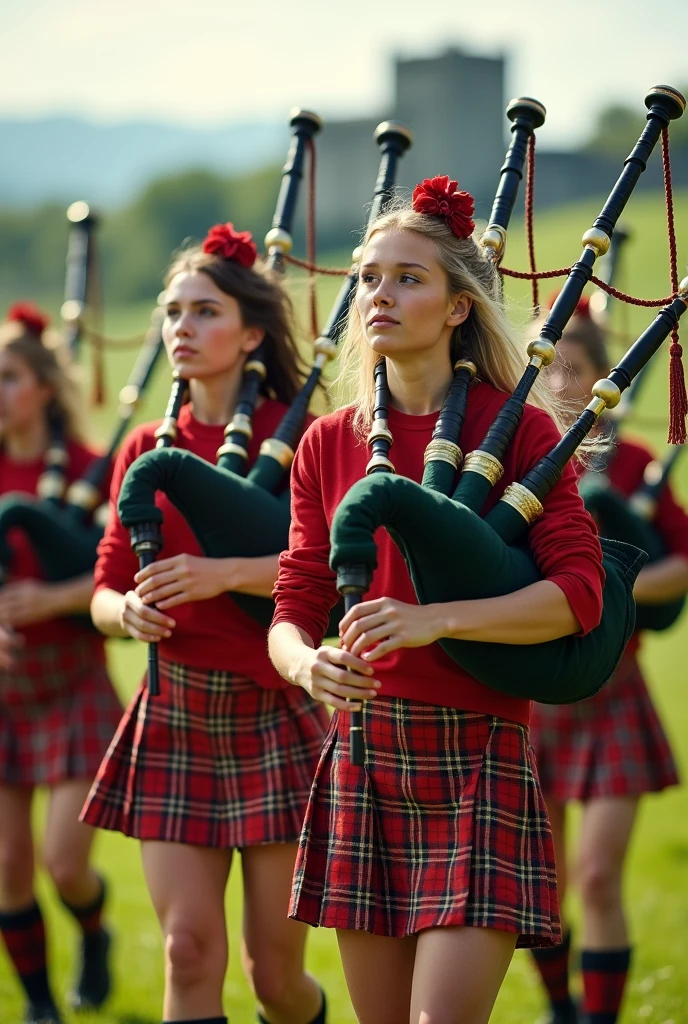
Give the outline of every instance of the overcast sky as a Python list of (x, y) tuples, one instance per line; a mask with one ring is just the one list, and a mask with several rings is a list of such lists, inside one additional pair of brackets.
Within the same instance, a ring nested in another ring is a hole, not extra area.
[(307, 105), (325, 117), (387, 113), (391, 96), (392, 56), (430, 54), (453, 45), (488, 54), (508, 54), (508, 92), (534, 95), (548, 106), (548, 121), (539, 138), (549, 146), (568, 145), (588, 134), (593, 113), (602, 103), (620, 99), (641, 107), (646, 88), (657, 83), (679, 84), (688, 82), (688, 4), (679, 0), (583, 0), (514, 0), (409, 2), (405, 0), (135, 0), (24, 0), (3, 5), (0, 71), (0, 116), (20, 117), (70, 113), (102, 121), (152, 118), (188, 124), (282, 118), (293, 104)]

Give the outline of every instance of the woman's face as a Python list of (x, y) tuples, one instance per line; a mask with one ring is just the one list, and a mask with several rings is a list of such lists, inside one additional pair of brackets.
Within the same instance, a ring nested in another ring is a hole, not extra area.
[(198, 379), (209, 378), (229, 373), (244, 363), (248, 354), (256, 349), (262, 340), (263, 332), (260, 328), (244, 326), (239, 304), (236, 299), (219, 289), (208, 275), (200, 271), (184, 271), (175, 275), (166, 290), (166, 314), (163, 326), (163, 337), (169, 359), (174, 368), (184, 379)]
[(596, 367), (587, 354), (584, 345), (574, 340), (568, 340), (564, 337), (556, 345), (556, 358), (549, 371), (549, 386), (558, 396), (570, 402), (579, 410), (585, 407), (590, 400), (592, 386), (605, 375)]
[(376, 232), (369, 240), (363, 252), (356, 295), (356, 305), (366, 341), (375, 353), (402, 362), (436, 350), (447, 351), (453, 331), (469, 314), (472, 300), (466, 295), (449, 295), (447, 276), (438, 260), (436, 246), (433, 241), (412, 231), (395, 229)]
[(38, 378), (26, 360), (7, 349), (0, 349), (0, 432), (5, 436), (14, 433), (22, 433), (44, 419), (46, 410), (52, 396), (51, 388), (39, 382)]

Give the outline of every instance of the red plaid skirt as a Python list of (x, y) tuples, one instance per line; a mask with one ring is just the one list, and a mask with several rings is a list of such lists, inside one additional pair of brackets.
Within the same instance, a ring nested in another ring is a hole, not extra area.
[(531, 725), (531, 740), (535, 753), (542, 787), (547, 796), (563, 803), (572, 800), (584, 801), (602, 797), (638, 795), (647, 792), (659, 791), (678, 782), (678, 774), (669, 744), (649, 694), (635, 655), (626, 653), (612, 679), (596, 696), (574, 704), (558, 706), (534, 704)]
[(143, 683), (126, 711), (95, 780), (81, 816), (83, 820), (95, 826), (118, 831), (141, 840), (158, 840), (226, 849), (294, 841), (298, 838), (318, 757), (329, 722), (326, 710), (295, 685), (279, 690), (264, 689), (250, 680), (227, 672), (192, 668), (160, 659), (160, 695), (151, 698)]
[(366, 767), (351, 766), (348, 753), (349, 716), (336, 714), (320, 759), (303, 828), (295, 872), (289, 916), (310, 924), (402, 938), (438, 926), (477, 926), (517, 933), (519, 946), (546, 946), (561, 942), (554, 854), (548, 819), (524, 726), (494, 717), (395, 698), (378, 697), (365, 706)]
[(19, 652), (19, 664), (9, 672), (0, 672), (0, 784), (27, 786), (52, 785), (70, 779), (93, 778), (121, 718), (122, 709), (107, 672), (102, 638), (93, 634), (67, 644), (30, 646)]

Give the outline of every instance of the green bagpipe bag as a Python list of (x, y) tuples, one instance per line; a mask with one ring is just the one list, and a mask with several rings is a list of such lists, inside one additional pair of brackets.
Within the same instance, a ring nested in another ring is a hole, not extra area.
[[(581, 480), (579, 489), (587, 510), (595, 517), (600, 526), (600, 531), (606, 536), (635, 546), (646, 552), (650, 564), (665, 556), (668, 552), (665, 543), (652, 523), (637, 514), (630, 505), (627, 498), (611, 485), (600, 474), (586, 473)], [(637, 604), (636, 609), (636, 628), (660, 631), (667, 629), (675, 623), (684, 607), (687, 598), (683, 596), (673, 601), (660, 604)]]
[[(118, 511), (123, 525), (128, 528), (147, 522), (160, 524), (163, 520), (162, 512), (155, 505), (155, 492), (163, 492), (190, 525), (205, 555), (212, 558), (255, 557), (277, 554), (288, 547), (290, 514), (288, 489), (276, 496), (246, 478), (207, 462), (193, 453), (181, 449), (165, 448), (143, 453), (128, 469), (123, 481), (118, 502)], [(261, 625), (268, 626), (275, 609), (271, 599), (232, 592), (232, 598), (240, 608)]]
[(0, 498), (0, 565), (8, 571), (13, 553), (7, 541), (9, 530), (20, 528), (28, 537), (41, 565), (46, 580), (50, 582), (61, 582), (81, 575), (93, 570), (97, 555), (97, 546), (103, 534), (102, 527), (96, 524), (85, 526), (77, 524), (66, 516), (63, 509), (49, 502), (18, 493), (9, 493)]
[[(452, 498), (424, 488), (407, 478), (377, 473), (355, 483), (336, 511), (331, 530), (331, 568), (336, 571), (346, 566), (365, 565), (371, 577), (377, 562), (377, 549), (373, 537), (376, 528), (385, 527), (406, 560), (419, 604), (490, 598), (516, 591), (542, 579), (526, 544), (506, 544), (495, 528), (499, 522), (496, 508), (486, 521)], [(646, 559), (645, 554), (628, 544), (604, 539), (602, 543), (605, 574), (602, 622), (586, 636), (569, 636), (539, 644), (513, 645), (467, 641), (445, 638), (438, 641), (447, 654), (475, 679), (504, 694), (550, 704), (571, 703), (594, 695), (612, 675), (635, 626), (633, 584)]]

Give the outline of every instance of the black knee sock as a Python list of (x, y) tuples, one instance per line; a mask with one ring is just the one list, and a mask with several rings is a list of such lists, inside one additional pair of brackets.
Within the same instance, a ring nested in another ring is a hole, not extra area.
[(98, 895), (91, 903), (82, 906), (72, 904), (60, 895), (61, 902), (76, 920), (86, 935), (97, 934), (101, 929), (102, 912), (106, 898), (107, 890), (105, 880), (100, 878), (101, 889)]
[(39, 1008), (52, 1008), (54, 1004), (47, 974), (46, 942), (43, 918), (38, 903), (34, 903), (20, 911), (0, 912), (0, 928), (8, 953), (30, 1002)]
[(573, 1005), (569, 990), (569, 962), (571, 939), (571, 934), (569, 930), (563, 935), (562, 943), (557, 946), (531, 949), (531, 953), (547, 992), (551, 1004), (554, 1009), (564, 1009)]
[[(322, 1002), (321, 1007), (317, 1015), (312, 1020), (309, 1024), (326, 1024), (327, 1010), (326, 996), (323, 990), (321, 988)], [(257, 1017), (259, 1024), (268, 1024), (264, 1017), (258, 1012)]]
[(616, 950), (590, 951), (583, 950), (581, 956), (581, 967), (584, 991), (584, 1010), (587, 1015), (586, 1020), (591, 1024), (615, 1024), (619, 1013), (630, 964), (631, 954), (630, 947)]

